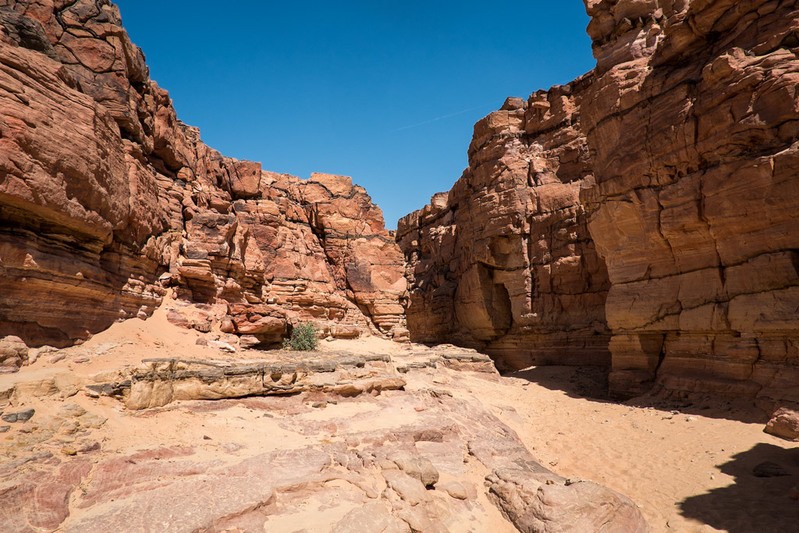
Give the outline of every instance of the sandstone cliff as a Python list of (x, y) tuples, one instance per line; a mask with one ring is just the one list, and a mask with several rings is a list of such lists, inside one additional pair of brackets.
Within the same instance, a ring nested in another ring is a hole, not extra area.
[(30, 345), (67, 345), (101, 330), (120, 318), (147, 316), (160, 303), (167, 286), (176, 286), (179, 295), (189, 301), (220, 306), (227, 317), (218, 324), (225, 332), (252, 335), (262, 342), (278, 341), (297, 320), (315, 320), (332, 336), (351, 337), (367, 331), (403, 338), (404, 331), (402, 255), (384, 227), (382, 215), (363, 189), (341, 176), (315, 175), (308, 181), (263, 171), (260, 164), (226, 158), (201, 142), (198, 131), (179, 122), (167, 93), (150, 80), (144, 58), (121, 26), (118, 9), (107, 0), (0, 0), (0, 336), (14, 334)]
[[(597, 363), (606, 348), (612, 357), (611, 392), (620, 396), (640, 394), (656, 384), (677, 391), (703, 391), (773, 400), (799, 400), (799, 278), (797, 204), (799, 197), (799, 111), (796, 89), (799, 78), (799, 9), (793, 1), (718, 1), (586, 0), (597, 69), (571, 85), (533, 94), (526, 103), (514, 100), (476, 125), (468, 170), (448, 194), (436, 196), (430, 206), (402, 220), (398, 238), (410, 264), (411, 304), (408, 315), (413, 339), (481, 344), (510, 366), (549, 360), (571, 362), (574, 353), (591, 354)], [(560, 345), (574, 341), (576, 352)]]
[(797, 211), (799, 204), (799, 102), (796, 91), (799, 78), (799, 10), (795, 2), (718, 0), (713, 2), (588, 2), (598, 79), (582, 110), (597, 184), (580, 196), (591, 214), (589, 229), (607, 265), (611, 283), (606, 307), (609, 326), (613, 329), (611, 387), (620, 394), (641, 393), (655, 376), (665, 387), (799, 401), (799, 263), (794, 252), (799, 246)]
[(585, 364), (609, 364), (608, 335), (603, 306), (609, 285), (607, 273), (588, 234), (586, 213), (579, 201), (579, 191), (591, 175), (590, 154), (579, 121), (579, 107), (585, 87), (593, 81), (590, 75), (568, 86), (534, 94), (528, 101), (509, 99), (501, 109), (478, 122), (469, 152), (469, 167), (448, 194), (436, 195), (431, 205), (400, 220), (396, 237), (406, 254), (412, 287), (408, 321), (413, 340), (424, 342), (453, 342), (483, 349), (496, 357), (501, 365), (520, 368), (534, 364), (565, 362)]

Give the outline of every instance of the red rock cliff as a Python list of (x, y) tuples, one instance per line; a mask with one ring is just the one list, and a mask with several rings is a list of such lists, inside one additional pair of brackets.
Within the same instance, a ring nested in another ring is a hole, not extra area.
[(400, 338), (404, 335), (402, 255), (384, 227), (382, 214), (363, 189), (344, 177), (317, 174), (307, 181), (263, 171), (260, 164), (226, 158), (201, 142), (198, 131), (179, 122), (167, 93), (150, 80), (143, 56), (122, 28), (117, 7), (105, 0), (0, 0), (0, 336), (14, 334), (32, 345), (66, 345), (103, 329), (117, 319), (148, 315), (161, 301), (166, 286), (175, 286), (182, 297), (193, 302), (222, 303), (227, 311), (222, 330), (255, 336), (266, 342), (278, 340), (293, 321), (314, 320), (333, 336), (355, 336), (368, 330)]
[(611, 283), (606, 308), (609, 326), (613, 329), (611, 388), (621, 395), (635, 394), (648, 388), (654, 378), (671, 389), (712, 391), (728, 394), (799, 400), (799, 217), (799, 101), (797, 91), (799, 76), (799, 9), (794, 1), (653, 1), (587, 1), (597, 66), (597, 80), (582, 109), (584, 126), (592, 152), (596, 185), (580, 195), (590, 214), (589, 230), (607, 265)]
[[(430, 341), (481, 342), (511, 365), (550, 360), (572, 361), (567, 344), (601, 362), (602, 344), (610, 330), (611, 392), (620, 396), (639, 394), (656, 384), (678, 391), (706, 391), (771, 400), (799, 400), (799, 178), (799, 94), (799, 9), (794, 1), (741, 0), (586, 0), (597, 69), (574, 83), (512, 103), (478, 123), (470, 152), (470, 167), (448, 195), (437, 195), (430, 206), (403, 219), (398, 236), (410, 265), (411, 303), (408, 316), (412, 337)], [(538, 177), (541, 167), (549, 182)]]
[(579, 201), (580, 190), (591, 176), (590, 153), (580, 126), (579, 107), (586, 87), (593, 81), (590, 75), (567, 86), (533, 94), (528, 101), (509, 99), (501, 109), (477, 123), (469, 154), (469, 167), (448, 194), (436, 195), (429, 206), (400, 220), (396, 237), (406, 254), (412, 287), (408, 321), (413, 340), (424, 342), (452, 342), (480, 348), (495, 356), (501, 366), (521, 368), (533, 364), (560, 362), (609, 365), (608, 334), (603, 307), (609, 285), (606, 271), (589, 236), (585, 211)]

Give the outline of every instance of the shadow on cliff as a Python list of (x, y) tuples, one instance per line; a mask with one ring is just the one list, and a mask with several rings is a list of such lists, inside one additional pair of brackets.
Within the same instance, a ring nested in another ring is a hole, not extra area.
[(766, 424), (769, 418), (767, 413), (756, 406), (754, 400), (713, 398), (708, 395), (699, 395), (688, 398), (677, 397), (665, 392), (654, 392), (625, 401), (618, 401), (610, 398), (608, 386), (608, 369), (604, 367), (574, 366), (538, 366), (523, 370), (502, 373), (504, 377), (523, 379), (552, 390), (564, 391), (568, 396), (603, 403), (615, 403), (643, 408), (654, 408), (667, 413), (676, 410), (684, 414), (712, 418), (733, 420), (747, 423)]
[[(799, 485), (799, 448), (785, 449), (761, 442), (749, 450), (735, 455), (730, 461), (718, 466), (720, 471), (736, 479), (732, 485), (687, 498), (679, 504), (682, 516), (700, 521), (717, 529), (737, 533), (776, 532), (799, 531), (799, 503), (790, 497), (791, 488)], [(783, 475), (774, 477), (757, 477), (752, 471), (764, 462), (774, 463), (783, 469)]]
[(73, 232), (68, 228), (32, 214), (27, 214), (0, 202), (0, 248), (4, 255), (0, 261), (0, 338), (10, 335), (19, 337), (30, 348), (48, 345), (59, 349), (71, 346), (107, 329), (119, 320), (150, 315), (162, 301), (155, 286), (159, 275), (165, 270), (154, 261), (136, 251), (134, 246), (116, 242), (105, 244), (92, 237)]

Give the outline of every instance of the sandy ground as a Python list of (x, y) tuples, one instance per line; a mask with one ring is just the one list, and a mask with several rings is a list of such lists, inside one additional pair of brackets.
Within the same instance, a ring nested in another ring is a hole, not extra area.
[[(764, 433), (765, 415), (750, 405), (706, 400), (673, 404), (643, 399), (634, 400), (639, 406), (621, 404), (585, 397), (602, 395), (602, 374), (596, 369), (557, 367), (537, 367), (504, 378), (500, 387), (465, 375), (468, 389), (490, 406), (493, 413), (514, 429), (542, 464), (564, 476), (595, 481), (629, 496), (640, 506), (653, 530), (689, 532), (727, 531), (738, 533), (799, 531), (799, 503), (788, 496), (790, 488), (799, 484), (799, 449), (797, 445)], [(753, 467), (765, 461), (781, 464), (792, 476), (760, 478), (752, 474)]]
[[(799, 502), (789, 498), (790, 488), (799, 485), (799, 447), (762, 432), (766, 415), (750, 405), (708, 400), (670, 404), (647, 398), (623, 405), (602, 399), (605, 387), (601, 370), (587, 368), (539, 367), (502, 377), (473, 373), (444, 373), (432, 382), (463, 398), (478, 398), (490, 411), (513, 429), (542, 464), (562, 476), (596, 481), (629, 496), (639, 505), (654, 531), (729, 531), (733, 533), (799, 531)], [(161, 410), (157, 416), (127, 412), (119, 402), (110, 398), (92, 399), (79, 394), (69, 400), (107, 419), (102, 444), (103, 452), (130, 450), (134, 441), (146, 447), (193, 445), (199, 454), (219, 459), (241, 449), (258, 447), (259, 452), (295, 448), (313, 439), (276, 424), (255, 432), (253, 426), (264, 423), (266, 413), (246, 403), (210, 404), (207, 414), (196, 408), (189, 410)], [(196, 345), (197, 338), (214, 338), (169, 324), (162, 309), (147, 321), (133, 320), (121, 323), (79, 346), (42, 356), (19, 375), (0, 376), (0, 388), (24, 374), (28, 379), (68, 369), (84, 375), (113, 371), (126, 364), (135, 364), (147, 357), (247, 358), (263, 354), (256, 352), (228, 354), (212, 347)], [(355, 399), (322, 409), (307, 409), (291, 414), (320, 424), (331, 423), (331, 439), (335, 439), (335, 418), (348, 418), (352, 428), (383, 422), (392, 424), (403, 412), (375, 412), (375, 405)], [(323, 352), (388, 353), (395, 357), (411, 357), (431, 350), (422, 346), (402, 346), (376, 338), (320, 343)], [(751, 468), (764, 461), (779, 463), (792, 475), (768, 478), (754, 477)], [(43, 414), (57, 409), (57, 404), (31, 399), (29, 404)], [(313, 507), (303, 510), (313, 517)]]

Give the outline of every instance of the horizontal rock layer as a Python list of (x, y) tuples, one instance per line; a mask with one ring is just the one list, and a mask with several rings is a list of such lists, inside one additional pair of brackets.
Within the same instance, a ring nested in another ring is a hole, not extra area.
[(180, 359), (147, 359), (142, 361), (142, 367), (132, 370), (120, 381), (87, 385), (90, 393), (122, 397), (130, 410), (161, 407), (174, 401), (187, 400), (237, 398), (252, 396), (295, 394), (303, 392), (327, 392), (345, 396), (356, 396), (364, 392), (402, 389), (406, 383), (389, 364), (389, 356), (351, 357), (293, 360), (289, 363), (248, 361), (242, 363)]
[[(237, 398), (247, 391), (241, 385), (258, 373), (275, 396), (209, 402), (185, 401), (146, 411), (128, 411), (76, 394), (76, 388), (101, 378), (65, 368), (48, 378), (28, 369), (11, 377), (16, 379), (9, 405), (0, 404), (3, 414), (19, 411), (21, 405), (33, 403), (42, 408), (28, 421), (19, 423), (1, 442), (4, 460), (0, 462), (0, 528), (4, 531), (108, 531), (159, 528), (164, 531), (290, 531), (300, 526), (314, 531), (353, 532), (375, 531), (436, 532), (479, 530), (555, 532), (648, 531), (640, 510), (629, 498), (587, 480), (566, 479), (543, 467), (525, 447), (518, 435), (469, 392), (472, 379), (485, 382), (495, 377), (456, 372), (439, 364), (450, 360), (483, 364), (487, 358), (461, 351), (419, 350), (389, 356), (366, 357), (343, 353), (314, 354), (309, 360), (282, 363), (273, 351), (274, 360), (149, 360), (140, 367), (106, 370), (133, 378), (122, 398), (129, 404), (134, 398), (154, 400), (169, 386), (183, 398)], [(403, 366), (406, 390), (389, 387), (354, 399), (353, 384), (369, 380), (399, 380), (393, 368)], [(152, 394), (135, 389), (150, 385)]]
[(586, 0), (597, 69), (571, 84), (534, 94), (526, 101), (512, 99), (476, 125), (468, 169), (448, 194), (437, 195), (429, 206), (402, 219), (397, 238), (407, 258), (412, 301), (408, 316), (412, 339), (483, 345), (509, 366), (543, 362), (602, 361), (609, 350), (612, 359), (611, 392), (619, 396), (637, 395), (657, 385), (673, 390), (756, 397), (767, 403), (797, 400), (799, 376), (799, 226), (796, 213), (799, 196), (799, 100), (796, 89), (799, 78), (799, 11), (793, 2), (771, 0), (715, 1)]
[(583, 88), (591, 81), (591, 76), (564, 87), (534, 94), (528, 101), (509, 99), (501, 109), (477, 123), (469, 153), (469, 167), (448, 194), (437, 194), (428, 206), (401, 219), (396, 236), (405, 254), (411, 291), (408, 321), (412, 339), (421, 342), (449, 342), (476, 347), (496, 356), (500, 365), (518, 368), (550, 362), (609, 365), (608, 336), (603, 307), (609, 285), (606, 270), (589, 236), (585, 211), (579, 201), (580, 190), (591, 175), (590, 154), (578, 120)]
[(122, 29), (118, 9), (107, 0), (45, 1), (0, 0), (0, 336), (16, 335), (30, 345), (67, 345), (103, 329), (120, 318), (145, 317), (160, 303), (167, 286), (176, 286), (180, 297), (202, 303), (222, 302), (230, 305), (227, 330), (259, 336), (265, 343), (281, 338), (296, 321), (312, 320), (333, 336), (353, 336), (370, 331), (404, 338), (402, 255), (384, 228), (382, 214), (363, 190), (344, 177), (319, 174), (307, 181), (263, 171), (260, 164), (226, 158), (201, 142), (198, 131), (179, 122), (167, 92), (150, 80), (144, 58)]
[(495, 374), (496, 370), (488, 357), (482, 354), (445, 351), (446, 352), (404, 357), (393, 360), (389, 355), (374, 354), (362, 356), (345, 354), (309, 353), (287, 359), (253, 360), (213, 360), (156, 358), (143, 360), (139, 367), (122, 369), (111, 376), (101, 374), (84, 388), (91, 397), (108, 396), (120, 398), (129, 409), (137, 410), (164, 406), (179, 400), (209, 400), (239, 398), (253, 396), (291, 395), (305, 392), (326, 393), (347, 397), (357, 396), (365, 392), (376, 393), (386, 390), (402, 390), (407, 382), (400, 375), (416, 370), (442, 368)]

